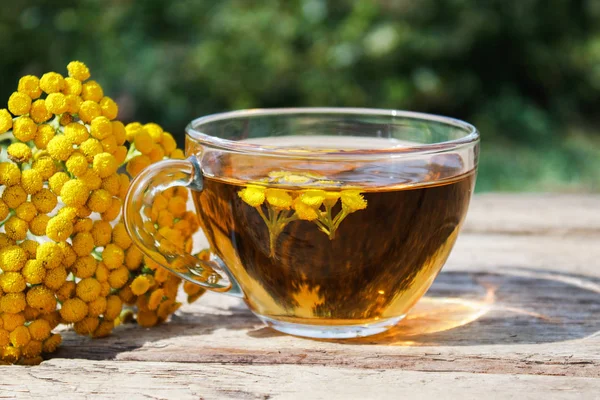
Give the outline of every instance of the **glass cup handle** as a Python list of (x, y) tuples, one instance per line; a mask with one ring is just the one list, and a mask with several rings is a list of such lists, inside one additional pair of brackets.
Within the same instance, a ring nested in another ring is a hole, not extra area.
[(184, 160), (163, 160), (149, 166), (136, 176), (131, 183), (124, 204), (124, 223), (133, 243), (148, 257), (161, 266), (178, 276), (209, 290), (228, 294), (239, 297), (243, 296), (241, 289), (233, 276), (222, 260), (217, 257), (209, 261), (205, 261), (191, 255), (180, 252), (173, 252), (168, 243), (162, 242), (156, 237), (155, 229), (146, 224), (154, 224), (144, 212), (145, 207), (151, 208), (155, 200), (155, 196), (169, 188), (177, 186), (186, 187), (195, 191), (201, 191), (203, 187), (203, 177), (201, 168), (196, 157), (192, 156)]

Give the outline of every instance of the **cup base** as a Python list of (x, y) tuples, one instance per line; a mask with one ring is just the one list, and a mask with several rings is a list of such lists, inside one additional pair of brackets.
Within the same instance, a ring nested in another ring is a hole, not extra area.
[(381, 333), (391, 328), (404, 318), (404, 315), (397, 317), (390, 318), (369, 324), (351, 325), (337, 325), (333, 326), (321, 325), (302, 324), (287, 322), (256, 314), (255, 315), (268, 326), (280, 332), (296, 336), (318, 339), (345, 339), (369, 336)]

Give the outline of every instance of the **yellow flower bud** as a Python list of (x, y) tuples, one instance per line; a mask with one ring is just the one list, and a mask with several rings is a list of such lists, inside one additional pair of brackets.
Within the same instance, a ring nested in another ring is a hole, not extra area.
[(25, 279), (21, 273), (17, 272), (5, 272), (0, 275), (0, 286), (5, 293), (15, 293), (22, 292), (26, 287), (26, 283)]
[(113, 196), (111, 204), (107, 210), (103, 213), (101, 215), (102, 220), (105, 221), (111, 221), (115, 220), (120, 214), (122, 209), (121, 199), (114, 197)]
[(80, 81), (86, 81), (90, 76), (90, 72), (88, 68), (84, 63), (77, 61), (72, 61), (67, 65), (68, 75), (71, 77)]
[(30, 335), (34, 340), (41, 341), (45, 340), (49, 337), (51, 333), (51, 329), (50, 325), (47, 320), (42, 319), (38, 319), (32, 322), (28, 327)]
[(38, 236), (45, 236), (47, 226), (50, 219), (49, 215), (43, 214), (39, 214), (33, 218), (29, 225), (29, 229), (32, 234)]
[(24, 293), (21, 292), (17, 293), (7, 293), (0, 297), (0, 312), (15, 314), (23, 311), (27, 305)]
[(46, 270), (42, 264), (39, 260), (28, 260), (23, 268), (21, 272), (26, 282), (32, 285), (36, 285), (43, 282), (46, 274)]
[(129, 279), (129, 270), (124, 266), (120, 266), (120, 267), (111, 271), (108, 278), (108, 282), (112, 288), (118, 289), (122, 287), (126, 284)]
[(21, 163), (26, 162), (31, 158), (32, 154), (31, 148), (24, 143), (13, 143), (7, 147), (8, 157), (13, 161), (17, 163)]
[(37, 210), (35, 206), (30, 202), (25, 202), (23, 203), (17, 207), (16, 212), (17, 217), (29, 223), (33, 220), (37, 214)]
[(294, 200), (293, 207), (296, 212), (296, 215), (302, 220), (312, 221), (318, 218), (318, 214), (316, 209), (312, 207), (307, 205), (300, 200), (300, 196)]
[(5, 189), (1, 196), (2, 200), (12, 209), (16, 209), (19, 205), (26, 201), (27, 197), (27, 194), (24, 189), (20, 186), (14, 185), (16, 186), (11, 186)]
[(59, 74), (55, 72), (50, 72), (43, 75), (40, 80), (40, 88), (45, 92), (49, 94), (54, 93), (60, 92), (64, 85), (64, 78)]
[(36, 99), (40, 97), (42, 91), (40, 87), (40, 83), (39, 79), (35, 76), (31, 75), (27, 75), (19, 79), (18, 85), (18, 92), (24, 93), (32, 99)]
[(104, 152), (94, 156), (92, 166), (94, 171), (100, 178), (104, 178), (109, 176), (117, 171), (118, 165), (114, 156), (109, 153)]
[(88, 218), (79, 218), (74, 225), (74, 231), (75, 233), (82, 232), (90, 232), (93, 226), (93, 222), (92, 219)]
[(47, 353), (51, 353), (55, 351), (60, 345), (62, 341), (62, 338), (60, 334), (54, 334), (51, 336), (43, 342), (43, 352)]
[(121, 248), (114, 244), (109, 244), (105, 246), (105, 247), (102, 253), (102, 257), (103, 261), (108, 268), (112, 270), (120, 267), (124, 262), (124, 252)]
[(9, 220), (5, 224), (5, 231), (8, 236), (12, 239), (18, 241), (23, 240), (26, 238), (29, 227), (27, 222), (21, 219), (16, 216), (14, 216), (9, 218)]
[(105, 96), (100, 100), (99, 104), (102, 110), (102, 115), (111, 120), (115, 119), (117, 117), (118, 113), (118, 107), (116, 103), (109, 97)]
[(66, 240), (73, 232), (73, 226), (70, 220), (65, 217), (61, 215), (56, 215), (58, 216), (53, 217), (48, 221), (46, 229), (46, 235), (51, 239), (58, 242)]
[(104, 139), (112, 135), (112, 124), (108, 117), (100, 116), (93, 119), (91, 123), (90, 132), (93, 137), (99, 140)]
[(4, 201), (0, 199), (0, 220), (4, 220), (7, 217), (10, 210), (8, 206)]
[(287, 191), (280, 189), (270, 188), (265, 191), (266, 200), (269, 204), (275, 207), (282, 209), (288, 209), (291, 207), (293, 200)]
[(65, 136), (74, 144), (79, 145), (89, 138), (89, 133), (85, 125), (75, 122), (73, 122), (64, 127), (64, 132)]
[(37, 99), (32, 105), (30, 111), (30, 116), (32, 120), (36, 123), (41, 123), (47, 121), (52, 117), (52, 113), (47, 109), (44, 99)]
[(76, 289), (76, 293), (78, 297), (82, 300), (86, 302), (91, 302), (95, 300), (99, 297), (101, 290), (101, 284), (94, 278), (90, 278), (83, 279), (77, 284)]
[(21, 185), (25, 192), (29, 194), (34, 194), (40, 191), (43, 187), (43, 180), (40, 174), (37, 170), (33, 169), (29, 169), (22, 172), (21, 181)]
[(73, 330), (80, 335), (89, 335), (93, 334), (100, 324), (100, 320), (96, 317), (87, 317), (82, 320), (74, 324)]
[(103, 189), (100, 189), (93, 191), (87, 203), (87, 205), (91, 211), (100, 213), (104, 213), (108, 209), (112, 203), (112, 197), (110, 193)]
[(110, 295), (112, 296), (107, 297), (107, 306), (104, 315), (106, 319), (113, 320), (117, 318), (121, 312), (123, 303), (119, 297), (115, 295)]
[(80, 207), (86, 204), (89, 196), (89, 189), (83, 181), (79, 179), (73, 179), (65, 183), (62, 188), (60, 194), (61, 198), (65, 205), (73, 207)]
[(24, 326), (16, 327), (10, 334), (10, 340), (11, 344), (15, 347), (24, 347), (30, 342), (31, 338), (28, 328)]
[[(44, 188), (37, 192), (31, 197), (31, 201), (36, 208), (39, 213), (49, 213), (54, 209), (57, 204), (57, 198), (55, 194), (48, 189)], [(57, 174), (53, 175), (54, 178)]]
[(88, 307), (86, 303), (82, 300), (78, 298), (73, 298), (65, 301), (62, 305), (60, 310), (60, 314), (64, 321), (72, 323), (77, 322), (81, 320), (86, 317), (88, 311)]
[(94, 247), (94, 241), (92, 235), (88, 232), (79, 232), (73, 239), (73, 244), (72, 248), (78, 256), (82, 256), (89, 255), (93, 251)]
[(104, 152), (112, 154), (116, 151), (117, 147), (116, 141), (115, 137), (111, 135), (101, 140), (102, 147)]
[(0, 133), (4, 133), (6, 132), (12, 128), (12, 117), (9, 112), (5, 109), (0, 109)]
[(61, 266), (47, 271), (44, 280), (44, 285), (49, 288), (53, 290), (58, 290), (65, 282), (67, 277), (67, 273), (65, 268)]
[(96, 81), (91, 80), (86, 82), (82, 86), (82, 98), (85, 100), (89, 100), (98, 103), (104, 96), (102, 88)]
[(253, 207), (258, 207), (264, 203), (265, 199), (265, 187), (261, 186), (252, 185), (248, 185), (248, 186), (238, 192), (239, 196), (244, 202)]
[(166, 154), (169, 154), (173, 152), (177, 147), (176, 141), (175, 140), (172, 135), (166, 132), (163, 132), (161, 140), (161, 144)]
[(132, 158), (127, 164), (126, 169), (129, 174), (134, 178), (140, 172), (151, 164), (151, 161), (149, 157), (145, 155), (139, 155)]
[(0, 165), (0, 184), (7, 186), (19, 185), (21, 177), (21, 172), (19, 168), (16, 164), (9, 162), (2, 162)]
[(47, 149), (50, 155), (54, 160), (61, 161), (66, 161), (73, 152), (73, 143), (64, 135), (57, 135), (50, 140), (47, 145)]
[(135, 246), (130, 246), (126, 253), (125, 258), (125, 263), (126, 267), (130, 270), (134, 270), (138, 268), (142, 263), (143, 259), (143, 255), (139, 249)]
[(140, 326), (147, 327), (151, 327), (155, 326), (158, 322), (158, 317), (156, 313), (152, 311), (139, 311), (137, 317), (137, 322)]
[(42, 124), (36, 127), (37, 131), (35, 135), (34, 142), (35, 146), (39, 149), (46, 149), (49, 142), (55, 135), (55, 129), (51, 126), (47, 124)]
[(77, 258), (75, 262), (73, 268), (73, 272), (75, 276), (82, 279), (87, 278), (93, 276), (96, 270), (97, 266), (97, 262), (91, 255), (88, 255)]
[(78, 80), (71, 77), (68, 77), (64, 79), (64, 86), (62, 90), (63, 94), (68, 95), (73, 95), (77, 96), (81, 93), (82, 89), (82, 85), (81, 81)]
[(85, 174), (81, 176), (81, 180), (85, 183), (89, 190), (95, 190), (100, 188), (102, 183), (101, 179), (94, 170), (90, 168)]
[(143, 154), (147, 155), (152, 151), (154, 144), (153, 140), (149, 133), (143, 130), (137, 133), (134, 138), (134, 144), (137, 150), (138, 150)]
[(340, 194), (342, 205), (343, 210), (350, 213), (367, 208), (367, 201), (364, 199), (362, 194), (357, 190), (343, 190)]
[(106, 297), (97, 297), (96, 299), (88, 303), (88, 316), (92, 316), (95, 317), (99, 316), (105, 312), (107, 306), (107, 302)]
[(123, 145), (126, 141), (126, 133), (125, 128), (122, 122), (118, 121), (111, 121), (112, 125), (112, 129), (113, 135), (115, 138), (117, 145), (119, 146)]
[(94, 242), (97, 247), (101, 247), (105, 246), (110, 242), (111, 238), (112, 228), (109, 222), (103, 221), (95, 221), (92, 229), (91, 233), (94, 239)]
[(22, 115), (28, 113), (31, 107), (32, 101), (31, 97), (26, 94), (18, 92), (13, 92), (9, 98), (8, 103), (8, 109), (12, 114), (17, 116)]
[(88, 162), (92, 162), (95, 156), (103, 152), (102, 144), (98, 140), (94, 138), (89, 138), (81, 143), (80, 150), (86, 155)]
[(80, 96), (75, 95), (71, 94), (66, 94), (65, 99), (67, 106), (67, 112), (74, 114), (78, 114), (83, 101)]
[[(37, 250), (37, 248), (39, 245), (38, 241), (28, 239), (20, 243), (20, 247), (24, 249), (27, 254), (28, 259), (35, 259)], [(25, 203), (28, 204), (32, 204), (30, 203)]]
[(100, 116), (102, 111), (100, 105), (96, 102), (90, 100), (86, 100), (81, 103), (78, 114), (80, 119), (84, 122), (89, 124), (96, 118)]
[(54, 114), (62, 114), (67, 112), (68, 106), (66, 98), (64, 94), (60, 93), (52, 93), (47, 96), (45, 104), (48, 111)]
[(69, 158), (66, 162), (66, 166), (68, 171), (72, 174), (77, 177), (81, 177), (87, 172), (89, 164), (88, 164), (86, 156), (78, 151), (75, 151)]

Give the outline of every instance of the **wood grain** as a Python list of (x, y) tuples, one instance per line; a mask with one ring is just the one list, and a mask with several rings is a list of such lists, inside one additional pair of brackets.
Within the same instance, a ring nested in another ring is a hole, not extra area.
[(471, 374), (456, 372), (420, 372), (395, 369), (371, 370), (322, 366), (222, 365), (173, 363), (169, 362), (105, 362), (55, 359), (35, 368), (13, 367), (4, 369), (0, 389), (0, 398), (35, 399), (75, 398), (96, 399), (157, 399), (174, 398), (183, 400), (204, 398), (265, 399), (328, 399), (403, 398), (436, 399), (447, 398), (476, 398), (557, 399), (593, 399), (600, 388), (598, 379), (499, 374)]
[(1, 367), (0, 397), (58, 396), (63, 390), (93, 398), (129, 397), (175, 398), (292, 398), (301, 391), (307, 398), (359, 398), (414, 394), (424, 398), (485, 396), (494, 393), (495, 398), (596, 398), (600, 383), (600, 200), (600, 196), (488, 195), (475, 197), (464, 230), (445, 268), (426, 296), (400, 325), (380, 336), (342, 342), (309, 340), (283, 335), (263, 326), (239, 299), (209, 293), (195, 304), (184, 306), (170, 323), (147, 330), (134, 325), (121, 326), (109, 339), (92, 340), (64, 332), (64, 344), (54, 359), (34, 368)]

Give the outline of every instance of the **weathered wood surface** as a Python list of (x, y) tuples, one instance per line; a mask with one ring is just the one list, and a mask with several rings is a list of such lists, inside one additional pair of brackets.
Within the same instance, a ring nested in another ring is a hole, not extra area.
[(64, 397), (64, 393), (95, 398), (223, 398), (295, 398), (299, 393), (308, 398), (361, 398), (417, 395), (421, 398), (492, 396), (496, 398), (600, 398), (600, 196), (550, 195), (493, 195), (476, 196), (461, 236), (447, 264), (427, 296), (395, 329), (377, 337), (342, 342), (306, 340), (283, 335), (264, 327), (238, 299), (208, 294), (196, 304), (184, 306), (169, 324), (146, 330), (133, 325), (119, 327), (112, 337), (93, 341), (65, 332), (63, 346), (55, 358), (37, 367), (0, 367), (0, 397)]

